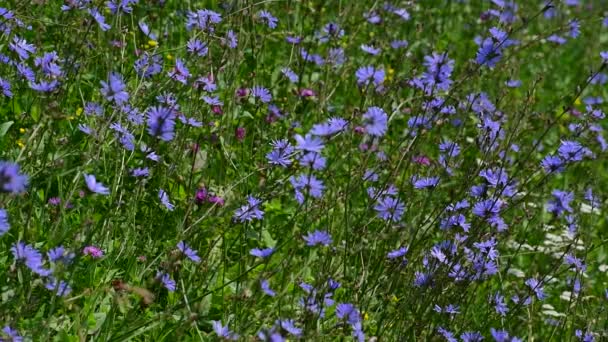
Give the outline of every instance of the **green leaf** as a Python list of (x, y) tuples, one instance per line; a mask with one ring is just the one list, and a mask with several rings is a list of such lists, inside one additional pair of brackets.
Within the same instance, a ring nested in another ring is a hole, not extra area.
[(10, 128), (14, 123), (13, 121), (7, 121), (9, 122), (2, 123), (0, 126), (0, 138), (1, 138), (6, 135), (6, 134)]

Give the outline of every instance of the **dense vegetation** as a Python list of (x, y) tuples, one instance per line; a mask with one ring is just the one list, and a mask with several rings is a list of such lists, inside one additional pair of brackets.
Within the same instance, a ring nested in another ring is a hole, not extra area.
[(294, 1), (134, 0), (6, 0), (0, 3), (0, 273), (0, 341), (238, 340), (528, 341), (608, 340), (608, 229), (604, 209), (608, 184), (604, 106), (608, 69), (608, 5), (605, 1), (561, 0)]

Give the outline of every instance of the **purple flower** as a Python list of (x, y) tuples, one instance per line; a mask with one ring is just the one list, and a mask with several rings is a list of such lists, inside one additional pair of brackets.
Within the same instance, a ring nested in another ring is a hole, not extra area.
[(131, 170), (131, 175), (134, 177), (148, 177), (150, 172), (149, 173), (149, 168), (145, 167), (143, 168), (136, 168)]
[(307, 242), (307, 246), (313, 246), (320, 245), (327, 246), (331, 244), (332, 242), (332, 238), (330, 234), (328, 232), (324, 231), (315, 230), (314, 232), (310, 232), (305, 236), (302, 238)]
[(409, 44), (406, 40), (393, 40), (390, 45), (394, 49), (406, 48)]
[(194, 83), (194, 86), (198, 89), (202, 84), (203, 86), (203, 90), (207, 92), (214, 92), (217, 88), (213, 75), (209, 74), (211, 75), (199, 77)]
[(266, 157), (270, 164), (277, 165), (281, 165), (279, 166), (285, 167), (289, 166), (292, 162), (290, 158), (294, 150), (292, 145), (285, 139), (280, 140), (272, 142), (273, 150), (266, 155)]
[(580, 34), (580, 23), (578, 20), (574, 19), (568, 22), (569, 30), (569, 35), (573, 38), (577, 38)]
[(506, 86), (512, 88), (517, 88), (521, 86), (522, 85), (522, 81), (520, 80), (509, 80), (505, 82), (505, 84)]
[(196, 263), (200, 263), (201, 259), (197, 254), (197, 251), (189, 247), (184, 241), (180, 241), (177, 245), (177, 248), (187, 257), (192, 261)]
[(453, 81), (450, 79), (454, 66), (454, 60), (448, 58), (447, 53), (439, 53), (433, 52), (432, 55), (428, 55), (424, 57), (424, 63), (426, 70), (421, 76), (412, 80), (410, 84), (424, 91), (429, 95), (436, 91), (447, 91), (450, 87)]
[(579, 142), (573, 141), (562, 140), (559, 148), (558, 149), (558, 153), (565, 161), (570, 162), (580, 161), (587, 155), (591, 154), (591, 151), (580, 144)]
[(418, 189), (433, 188), (437, 186), (440, 180), (440, 178), (439, 177), (435, 177), (419, 178), (417, 176), (413, 176), (412, 179), (412, 183), (415, 189)]
[(364, 17), (369, 23), (374, 24), (378, 24), (382, 22), (382, 19), (378, 12), (374, 11), (371, 11), (367, 13), (364, 13)]
[[(145, 22), (141, 21), (138, 24), (139, 27), (142, 32), (149, 38), (156, 41), (157, 39), (156, 35), (151, 32), (149, 27)], [(130, 0), (126, 0), (128, 1)]]
[(447, 342), (457, 342), (459, 341), (455, 338), (453, 333), (447, 330), (442, 327), (440, 327), (436, 330), (446, 339)]
[(43, 267), (44, 260), (43, 262), (42, 254), (31, 245), (27, 245), (23, 242), (19, 241), (14, 244), (10, 249), (11, 252), (16, 261), (24, 261), (26, 266), (33, 272), (41, 276), (47, 276), (51, 274), (51, 271)]
[(278, 325), (283, 329), (293, 336), (300, 337), (302, 332), (302, 329), (298, 328), (295, 326), (295, 322), (291, 319), (286, 319), (288, 320), (279, 320), (275, 323)]
[(295, 45), (299, 44), (302, 40), (300, 37), (296, 36), (286, 36), (286, 41), (291, 44)]
[(287, 67), (285, 67), (281, 69), (281, 72), (288, 78), (291, 83), (297, 83), (299, 80), (299, 76), (291, 69)]
[(327, 136), (332, 135), (338, 133), (342, 131), (347, 128), (348, 122), (341, 118), (337, 117), (333, 117), (323, 123), (319, 124), (315, 124), (310, 131), (311, 134), (319, 136)]
[(585, 200), (589, 201), (589, 205), (593, 207), (593, 208), (597, 208), (601, 207), (601, 203), (602, 203), (601, 199), (596, 195), (593, 193), (593, 189), (591, 188), (587, 188), (584, 195)]
[(531, 290), (535, 292), (536, 296), (539, 300), (543, 300), (547, 296), (544, 294), (544, 290), (541, 283), (535, 278), (529, 278), (525, 283)]
[(272, 96), (269, 90), (268, 89), (261, 86), (255, 86), (251, 89), (251, 93), (254, 98), (258, 98), (262, 103), (267, 103), (271, 101), (272, 100)]
[(440, 228), (446, 230), (444, 229), (449, 229), (455, 227), (460, 227), (466, 232), (468, 232), (471, 226), (470, 224), (466, 222), (466, 220), (465, 216), (461, 214), (451, 216), (447, 218), (449, 219), (443, 219), (440, 224)]
[(214, 331), (218, 337), (230, 340), (238, 340), (239, 336), (233, 332), (229, 330), (228, 326), (223, 326), (221, 322), (219, 321), (212, 321), (212, 325)]
[(91, 135), (93, 132), (93, 130), (88, 126), (83, 124), (79, 124), (77, 127), (79, 130), (80, 131), (87, 135)]
[(162, 272), (158, 272), (156, 276), (156, 279), (160, 281), (162, 284), (168, 291), (173, 292), (176, 290), (176, 283), (171, 277), (169, 274)]
[(99, 104), (94, 102), (87, 102), (85, 105), (84, 109), (84, 113), (87, 115), (102, 116), (104, 112), (104, 111), (103, 107)]
[(0, 160), (0, 193), (4, 192), (17, 194), (25, 191), (28, 184), (28, 176), (20, 173), (20, 168), (18, 164), (13, 163)]
[[(7, 325), (2, 329), (3, 334), (9, 337), (11, 342), (23, 342), (23, 338), (20, 336), (18, 331), (14, 329)], [(1, 24), (0, 26), (1, 28)]]
[(169, 211), (173, 211), (174, 210), (174, 206), (170, 201), (168, 194), (162, 189), (160, 189), (158, 193), (158, 196), (161, 202)]
[(571, 254), (567, 254), (565, 257), (564, 262), (566, 265), (573, 266), (577, 271), (584, 272), (586, 271), (586, 266), (583, 262), (582, 260)]
[(461, 338), (463, 342), (480, 342), (483, 340), (483, 336), (478, 332), (473, 331), (471, 332), (465, 332), (460, 335), (460, 339)]
[(108, 82), (102, 81), (100, 82), (102, 87), (101, 92), (107, 101), (114, 102), (119, 105), (123, 104), (129, 100), (129, 94), (125, 90), (126, 86), (122, 79), (122, 76), (117, 73), (113, 72), (109, 74), (109, 78)]
[(85, 255), (89, 255), (93, 258), (98, 259), (104, 256), (103, 250), (95, 246), (87, 246), (84, 248), (82, 253)]
[(274, 249), (272, 248), (258, 249), (260, 248), (255, 248), (250, 250), (250, 255), (261, 258), (265, 258), (268, 257), (274, 253)]
[(566, 39), (558, 35), (554, 34), (547, 37), (547, 41), (555, 43), (559, 45), (566, 43)]
[(100, 28), (102, 31), (106, 31), (110, 29), (111, 27), (110, 25), (105, 22), (105, 17), (101, 14), (97, 8), (89, 8), (88, 12), (94, 19), (98, 24)]
[(187, 13), (186, 27), (189, 31), (196, 28), (202, 31), (214, 32), (214, 25), (220, 23), (222, 19), (220, 14), (216, 12), (209, 10), (205, 9), (203, 10), (199, 10), (195, 12), (191, 11)]
[(305, 195), (309, 195), (317, 199), (322, 197), (324, 188), (325, 188), (322, 182), (313, 175), (311, 174), (301, 174), (296, 177), (294, 176), (290, 177), (290, 181), (293, 187), (294, 187), (296, 200), (301, 204), (304, 203)]
[(59, 82), (56, 80), (47, 81), (45, 80), (41, 80), (40, 82), (36, 83), (34, 82), (30, 83), (30, 88), (36, 91), (41, 92), (51, 92), (55, 90), (59, 85)]
[(551, 194), (555, 197), (547, 203), (547, 210), (557, 216), (561, 216), (563, 212), (567, 212), (572, 213), (573, 211), (572, 207), (569, 205), (574, 198), (574, 193), (570, 192), (558, 190), (554, 190)]
[(247, 198), (247, 203), (235, 211), (234, 215), (234, 219), (240, 222), (251, 221), (255, 219), (261, 220), (265, 214), (259, 207), (262, 201), (250, 195)]
[(170, 78), (183, 84), (187, 84), (187, 80), (191, 75), (188, 68), (185, 65), (183, 61), (179, 58), (178, 59), (177, 57), (175, 67), (167, 74)]
[(3, 95), (7, 97), (12, 98), (13, 94), (11, 90), (11, 86), (10, 82), (2, 78), (0, 78), (0, 89)]
[(407, 21), (410, 19), (410, 15), (407, 10), (399, 8), (397, 8), (392, 11), (392, 12), (400, 17), (401, 17), (402, 20)]
[(228, 30), (226, 37), (227, 37), (226, 40), (227, 38), (229, 48), (234, 49), (236, 48), (238, 44), (238, 40), (236, 35), (233, 30)]
[(377, 216), (382, 219), (388, 221), (396, 222), (400, 220), (405, 210), (405, 206), (399, 199), (388, 196), (385, 196), (378, 199), (376, 204), (374, 208), (377, 212)]
[(260, 281), (260, 286), (264, 293), (272, 297), (276, 296), (276, 292), (271, 289), (270, 286), (269, 281), (265, 279), (264, 279)]
[(361, 321), (359, 310), (352, 304), (348, 303), (339, 303), (336, 307), (336, 315), (338, 319), (345, 319), (351, 326)]
[(541, 166), (547, 174), (548, 173), (552, 173), (554, 172), (559, 173), (564, 171), (565, 169), (565, 163), (560, 157), (551, 155), (546, 155), (541, 162)]
[(402, 247), (398, 249), (391, 251), (387, 254), (387, 258), (390, 259), (394, 259), (402, 257), (407, 253), (408, 249), (407, 247)]
[(198, 55), (199, 57), (203, 57), (207, 55), (208, 51), (208, 48), (206, 43), (204, 43), (198, 39), (192, 38), (194, 39), (189, 40), (187, 44), (187, 51), (190, 53)]
[(303, 137), (297, 133), (294, 137), (297, 143), (296, 148), (298, 150), (302, 150), (304, 151), (320, 153), (324, 146), (323, 141), (319, 138), (310, 134), (307, 134)]
[(495, 311), (502, 316), (505, 317), (507, 313), (509, 310), (504, 298), (500, 293), (496, 293), (494, 297), (493, 296), (493, 300), (495, 307)]
[(102, 183), (97, 181), (94, 175), (84, 174), (85, 182), (88, 188), (91, 192), (103, 195), (108, 195), (111, 193), (110, 192), (109, 188), (105, 187)]
[(8, 219), (8, 215), (5, 209), (0, 209), (0, 236), (2, 236), (6, 234), (9, 230), (10, 229), (10, 225)]
[(12, 41), (9, 45), (9, 48), (17, 54), (21, 60), (25, 60), (29, 58), (30, 54), (36, 53), (36, 47), (32, 44), (27, 43), (26, 39), (22, 39), (17, 36), (14, 36)]
[(359, 68), (356, 72), (357, 82), (359, 86), (365, 86), (371, 82), (376, 86), (378, 86), (382, 84), (385, 78), (385, 73), (384, 69), (376, 69), (372, 66), (366, 66)]
[(56, 295), (60, 297), (64, 297), (68, 295), (72, 290), (71, 288), (66, 282), (58, 280), (52, 277), (51, 276), (45, 285), (45, 286), (48, 290), (53, 291)]
[(270, 12), (264, 10), (260, 10), (257, 15), (260, 19), (264, 20), (269, 28), (273, 29), (277, 27), (278, 19), (271, 14)]
[(379, 54), (381, 51), (381, 49), (370, 45), (362, 44), (360, 47), (362, 51), (363, 51), (375, 56)]
[(150, 55), (148, 52), (144, 52), (140, 58), (135, 61), (134, 66), (137, 73), (140, 77), (144, 77), (148, 78), (160, 73), (163, 67), (162, 64), (163, 63), (162, 56), (159, 54)]
[(374, 106), (368, 108), (363, 117), (365, 124), (364, 126), (367, 134), (380, 137), (384, 135), (386, 132), (388, 124), (388, 117), (382, 108)]
[(48, 259), (52, 262), (61, 262), (65, 264), (69, 264), (74, 259), (75, 255), (74, 253), (68, 253), (63, 246), (59, 246), (57, 247), (52, 249), (47, 252)]
[(476, 58), (476, 63), (480, 65), (485, 66), (492, 68), (499, 62), (502, 56), (501, 46), (500, 46), (491, 38), (486, 38), (479, 43), (479, 47)]
[(131, 5), (135, 4), (139, 1), (137, 0), (113, 0), (109, 2), (108, 1), (107, 6), (110, 10), (112, 14), (116, 14), (120, 11), (126, 14), (132, 13), (132, 9)]
[(53, 52), (46, 53), (41, 57), (35, 58), (35, 65), (40, 67), (45, 75), (49, 77), (59, 77), (63, 74), (60, 66), (57, 64), (60, 60), (56, 51), (51, 51)]
[(487, 199), (476, 203), (473, 207), (472, 211), (474, 215), (484, 218), (492, 217), (498, 215), (504, 202), (498, 199)]
[(223, 106), (223, 102), (221, 102), (218, 96), (203, 96), (202, 99), (208, 104), (212, 106)]
[(148, 116), (147, 124), (149, 125), (147, 130), (149, 134), (158, 138), (164, 141), (171, 141), (175, 135), (174, 131), (175, 123), (174, 116), (172, 110), (162, 106), (157, 107), (153, 107), (149, 108), (147, 112)]

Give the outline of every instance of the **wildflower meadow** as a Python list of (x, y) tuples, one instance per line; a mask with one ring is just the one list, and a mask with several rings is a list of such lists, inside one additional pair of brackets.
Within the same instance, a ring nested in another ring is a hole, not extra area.
[(608, 167), (605, 112), (608, 95), (608, 0), (585, 0), (1, 0), (0, 11), (0, 341), (524, 341), (608, 341)]

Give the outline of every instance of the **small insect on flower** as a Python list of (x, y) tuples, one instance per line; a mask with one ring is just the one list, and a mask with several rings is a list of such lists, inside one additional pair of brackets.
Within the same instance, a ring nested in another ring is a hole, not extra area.
[(104, 195), (109, 195), (110, 193), (109, 189), (106, 187), (101, 183), (97, 181), (94, 175), (84, 174), (85, 182), (89, 190), (94, 193)]

